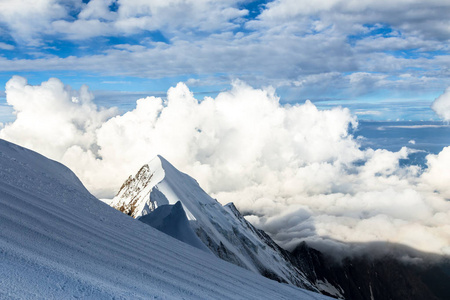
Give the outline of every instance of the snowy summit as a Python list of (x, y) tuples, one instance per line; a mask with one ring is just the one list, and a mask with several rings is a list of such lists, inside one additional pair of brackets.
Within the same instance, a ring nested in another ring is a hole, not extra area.
[[(111, 206), (195, 247), (202, 249), (206, 247), (218, 257), (241, 267), (275, 280), (319, 292), (326, 292), (331, 295), (338, 297), (342, 296), (338, 287), (316, 282), (311, 282), (302, 271), (293, 265), (286, 250), (280, 248), (265, 232), (257, 229), (246, 220), (232, 203), (223, 206), (217, 201), (209, 196), (192, 177), (179, 171), (165, 159), (161, 156), (157, 156), (141, 168), (135, 176), (131, 176), (125, 181), (117, 195), (111, 202)], [(175, 205), (184, 209), (185, 214), (177, 213)], [(199, 245), (198, 238), (202, 241), (204, 245)], [(179, 224), (186, 224), (181, 229)], [(192, 230), (197, 236), (191, 234)]]

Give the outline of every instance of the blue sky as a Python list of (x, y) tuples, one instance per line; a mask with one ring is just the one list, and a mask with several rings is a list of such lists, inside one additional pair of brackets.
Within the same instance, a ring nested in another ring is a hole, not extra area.
[(409, 0), (387, 1), (346, 1), (340, 0), (318, 1), (288, 0), (266, 1), (196, 1), (192, 0), (156, 1), (120, 0), (64, 1), (48, 0), (40, 1), (19, 0), (0, 2), (0, 122), (8, 122), (14, 118), (6, 104), (4, 89), (5, 83), (14, 75), (25, 76), (30, 84), (38, 84), (55, 76), (76, 90), (85, 83), (96, 96), (96, 102), (103, 106), (118, 106), (122, 112), (132, 109), (137, 99), (145, 95), (164, 96), (168, 89), (181, 81), (186, 83), (198, 99), (229, 89), (231, 82), (237, 78), (256, 88), (272, 85), (283, 103), (302, 103), (308, 98), (320, 108), (327, 108), (338, 105), (349, 107), (360, 119), (377, 120), (439, 120), (429, 106), (450, 84), (449, 73), (450, 5), (449, 1), (423, 1)]

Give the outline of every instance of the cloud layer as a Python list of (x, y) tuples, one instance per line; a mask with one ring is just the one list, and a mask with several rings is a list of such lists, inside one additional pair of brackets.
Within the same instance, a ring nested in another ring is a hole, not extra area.
[(361, 150), (350, 129), (357, 126), (357, 119), (347, 109), (338, 107), (330, 110), (319, 110), (309, 101), (299, 105), (281, 105), (273, 88), (255, 89), (239, 81), (234, 81), (232, 89), (221, 93), (215, 99), (207, 97), (200, 101), (196, 100), (185, 84), (181, 83), (168, 90), (167, 99), (152, 97), (139, 99), (134, 110), (121, 115), (114, 110), (106, 110), (96, 107), (86, 86), (75, 92), (56, 78), (31, 87), (22, 77), (13, 77), (6, 85), (7, 100), (17, 114), (17, 121), (6, 125), (0, 132), (0, 137), (25, 146), (64, 163), (74, 170), (88, 188), (100, 197), (112, 196), (126, 178), (157, 154), (163, 155), (178, 168), (196, 178), (202, 187), (223, 203), (233, 201), (252, 223), (271, 234), (274, 239), (289, 250), (304, 239), (322, 248), (342, 246), (341, 242), (387, 241), (404, 244), (423, 251), (450, 254), (450, 176), (450, 147), (444, 148), (440, 154), (427, 156), (428, 169), (422, 170), (416, 166), (401, 166), (398, 160), (406, 158), (412, 150), (404, 148), (397, 152), (382, 150)]

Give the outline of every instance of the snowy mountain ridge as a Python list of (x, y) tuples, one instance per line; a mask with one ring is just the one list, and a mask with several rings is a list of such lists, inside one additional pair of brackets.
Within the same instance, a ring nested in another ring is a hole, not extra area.
[(147, 299), (151, 298), (174, 299), (328, 299), (323, 296), (291, 286), (281, 284), (235, 266), (175, 239), (131, 218), (101, 202), (89, 193), (73, 173), (67, 168), (34, 152), (0, 139), (0, 299)]
[[(314, 282), (309, 282), (303, 272), (291, 263), (285, 250), (281, 249), (269, 236), (262, 231), (257, 229), (246, 220), (232, 203), (223, 206), (201, 189), (198, 183), (191, 177), (179, 171), (161, 156), (158, 156), (142, 167), (137, 174), (126, 181), (115, 198), (111, 201), (110, 205), (117, 209), (134, 217), (138, 218), (146, 215), (157, 208), (166, 205), (173, 205), (180, 201), (188, 217), (190, 226), (207, 247), (220, 258), (272, 279), (317, 291), (323, 290), (323, 283), (318, 288)], [(326, 290), (338, 290), (333, 287)], [(335, 296), (341, 296), (338, 291)]]

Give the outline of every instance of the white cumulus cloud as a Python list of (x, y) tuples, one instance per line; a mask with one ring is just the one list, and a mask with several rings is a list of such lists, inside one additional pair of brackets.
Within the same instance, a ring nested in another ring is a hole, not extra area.
[(440, 117), (446, 121), (450, 121), (450, 87), (446, 89), (444, 93), (437, 98), (436, 98), (431, 107), (436, 113)]
[(339, 243), (385, 241), (407, 245), (423, 251), (450, 254), (450, 208), (448, 183), (450, 179), (450, 148), (445, 148), (440, 154), (427, 156), (428, 168), (423, 170), (416, 166), (400, 166), (399, 161), (414, 151), (404, 148), (397, 152), (382, 150), (360, 150), (357, 138), (351, 135), (351, 128), (357, 126), (357, 120), (348, 109), (339, 107), (329, 110), (320, 110), (309, 101), (296, 105), (281, 105), (273, 88), (255, 89), (239, 81), (234, 82), (231, 89), (221, 93), (215, 98), (206, 97), (199, 102), (183, 82), (169, 89), (166, 101), (158, 97), (148, 97), (137, 100), (136, 108), (122, 115), (113, 110), (106, 110), (96, 107), (86, 86), (75, 92), (56, 78), (31, 87), (22, 77), (13, 77), (6, 85), (7, 100), (17, 114), (15, 121), (4, 126), (0, 133), (0, 137), (33, 149), (62, 162), (72, 168), (92, 192), (101, 197), (113, 196), (124, 180), (157, 154), (163, 155), (178, 168), (196, 178), (204, 189), (223, 203), (233, 201), (255, 225), (267, 231), (279, 243), (289, 249), (304, 240), (324, 249), (331, 247), (344, 247)]

